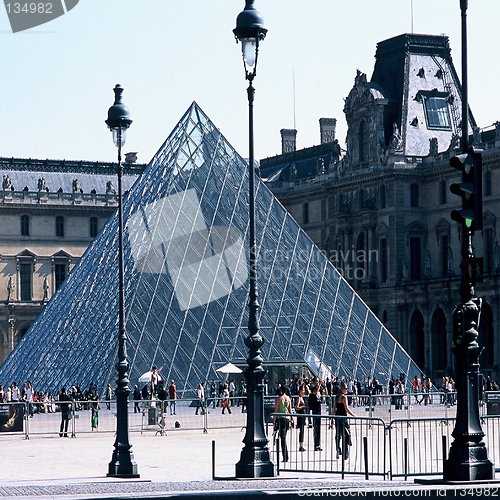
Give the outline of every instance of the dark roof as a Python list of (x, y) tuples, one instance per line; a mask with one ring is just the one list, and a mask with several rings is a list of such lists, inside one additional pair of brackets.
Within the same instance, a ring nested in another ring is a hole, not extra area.
[(318, 174), (318, 161), (322, 159), (327, 172), (332, 153), (337, 153), (338, 143), (334, 142), (330, 142), (291, 152), (260, 160), (260, 174), (262, 179), (268, 182), (277, 181), (298, 180), (313, 177)]

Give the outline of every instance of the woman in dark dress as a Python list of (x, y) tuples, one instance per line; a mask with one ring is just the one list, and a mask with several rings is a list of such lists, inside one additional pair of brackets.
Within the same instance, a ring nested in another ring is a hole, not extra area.
[(355, 416), (349, 408), (347, 397), (347, 387), (345, 383), (341, 383), (340, 391), (337, 395), (335, 401), (334, 415), (337, 417), (345, 417), (343, 418), (335, 418), (336, 431), (335, 440), (337, 453), (336, 458), (338, 459), (341, 455), (344, 449), (344, 460), (348, 459), (349, 455), (349, 449), (350, 441), (348, 440), (349, 430), (349, 424), (346, 417), (349, 415), (354, 417)]

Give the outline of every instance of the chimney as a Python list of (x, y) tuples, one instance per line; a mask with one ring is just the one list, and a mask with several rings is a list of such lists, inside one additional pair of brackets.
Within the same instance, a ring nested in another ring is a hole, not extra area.
[(127, 152), (129, 153), (125, 153), (125, 163), (130, 164), (132, 164), (136, 162), (137, 160), (137, 152)]
[(321, 144), (332, 142), (335, 140), (335, 136), (336, 120), (335, 118), (320, 118), (319, 120), (320, 124), (320, 128)]
[(290, 152), (296, 151), (296, 140), (297, 130), (293, 129), (280, 129), (282, 144), (282, 154)]

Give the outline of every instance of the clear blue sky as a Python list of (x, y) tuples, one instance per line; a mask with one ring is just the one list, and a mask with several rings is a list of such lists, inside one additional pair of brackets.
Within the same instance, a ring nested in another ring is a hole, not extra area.
[[(114, 102), (112, 89), (117, 82), (125, 88), (124, 101), (130, 108), (134, 121), (128, 133), (125, 151), (139, 151), (139, 161), (147, 162), (161, 145), (192, 101), (196, 100), (234, 147), (245, 157), (248, 151), (246, 86), (240, 52), (232, 34), (237, 14), (244, 8), (244, 0), (81, 0), (77, 6), (59, 19), (24, 32), (12, 33), (4, 10), (0, 5), (0, 124), (0, 156), (114, 161), (116, 153), (104, 121), (108, 107)], [(346, 132), (343, 103), (351, 88), (357, 68), (371, 76), (377, 42), (412, 30), (412, 0), (255, 0), (269, 31), (261, 47), (256, 87), (255, 112), (255, 152), (257, 159), (280, 153), (280, 129), (294, 127), (293, 77), (295, 73), (295, 121), (299, 148), (319, 143), (319, 117), (337, 117), (337, 137), (343, 145)], [(468, 16), (469, 36), (469, 103), (479, 125), (485, 127), (500, 119), (500, 106), (497, 94), (500, 71), (498, 61), (500, 0), (469, 0)], [(460, 76), (460, 0), (413, 0), (413, 33), (446, 34), (450, 37), (453, 59)]]

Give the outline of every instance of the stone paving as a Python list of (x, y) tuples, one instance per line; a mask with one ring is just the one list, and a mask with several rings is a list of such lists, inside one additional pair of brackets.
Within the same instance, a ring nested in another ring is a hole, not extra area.
[[(298, 498), (309, 493), (331, 492), (330, 496), (377, 491), (386, 493), (412, 490), (418, 493), (429, 488), (409, 481), (384, 481), (380, 479), (366, 481), (361, 477), (348, 476), (343, 481), (338, 474), (283, 473), (278, 479), (234, 480), (234, 465), (238, 460), (242, 445), (243, 432), (239, 429), (218, 429), (205, 434), (199, 431), (187, 430), (169, 431), (166, 436), (147, 434), (132, 434), (130, 440), (141, 477), (137, 479), (121, 480), (106, 477), (107, 466), (112, 454), (114, 438), (112, 434), (88, 434), (75, 438), (60, 438), (56, 436), (35, 436), (26, 441), (21, 435), (0, 435), (0, 497), (20, 500), (24, 498), (70, 500), (121, 498), (170, 498), (183, 497), (202, 498), (207, 494), (212, 498), (234, 498), (242, 496), (255, 499), (264, 491), (276, 498)], [(212, 481), (212, 440), (216, 440), (216, 476), (228, 479)]]

